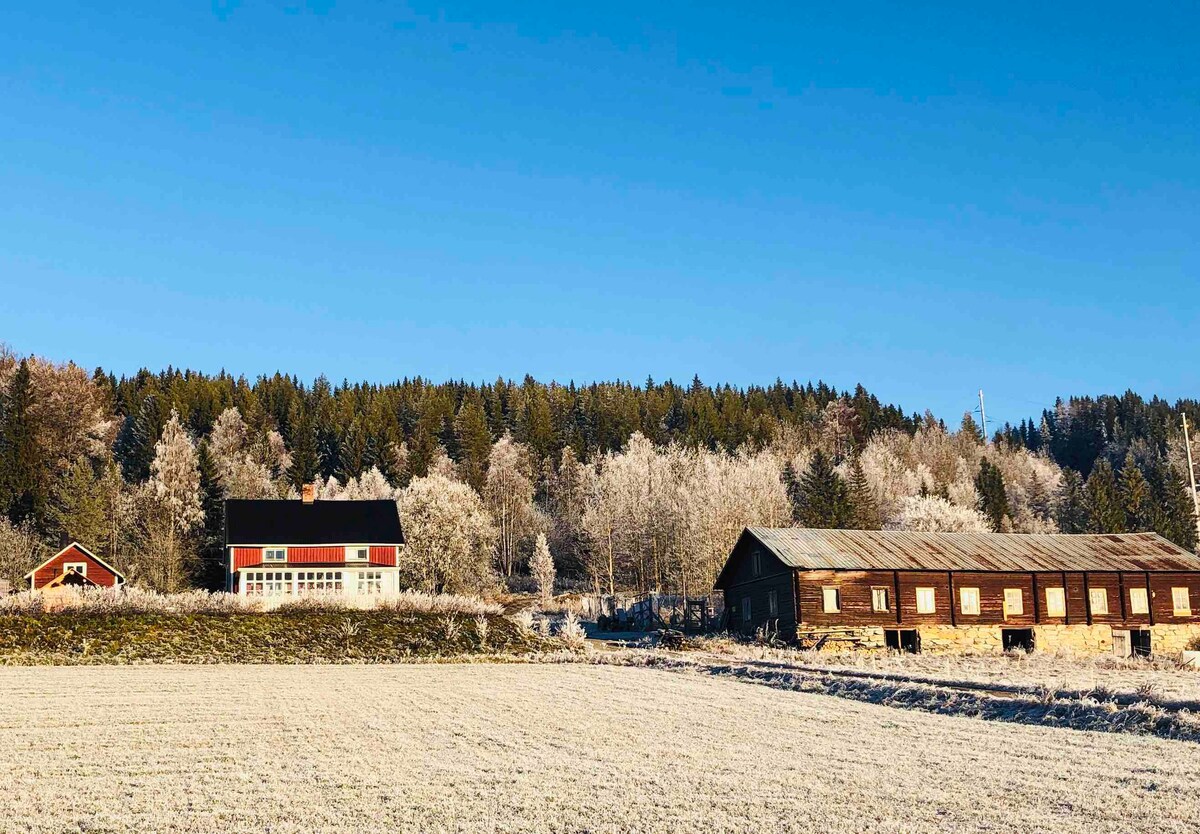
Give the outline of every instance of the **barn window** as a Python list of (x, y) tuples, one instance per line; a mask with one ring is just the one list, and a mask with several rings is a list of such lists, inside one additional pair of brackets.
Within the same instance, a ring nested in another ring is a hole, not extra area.
[(967, 615), (980, 615), (980, 595), (978, 587), (960, 587), (960, 609), (962, 614)]
[(916, 590), (916, 597), (917, 613), (926, 614), (930, 614), (936, 612), (935, 589), (930, 587), (918, 587)]
[(1022, 589), (1016, 588), (1006, 588), (1004, 591), (1004, 617), (1023, 615), (1023, 593)]
[(752, 618), (751, 613), (751, 597), (742, 597), (742, 618), (743, 622), (750, 622)]
[(282, 562), (286, 561), (286, 548), (265, 548), (263, 552), (263, 562)]
[(1106, 615), (1109, 613), (1107, 597), (1107, 589), (1089, 589), (1089, 603), (1092, 615)]
[(1146, 588), (1130, 588), (1130, 612), (1133, 614), (1149, 614), (1148, 595)]
[(1190, 597), (1189, 589), (1185, 587), (1172, 587), (1173, 612), (1175, 616), (1191, 616)]
[(63, 572), (74, 572), (80, 574), (78, 575), (86, 576), (87, 572), (87, 562), (67, 562), (63, 564)]
[(872, 611), (877, 612), (887, 612), (889, 609), (889, 589), (882, 587), (872, 587)]
[(841, 611), (840, 598), (840, 590), (835, 587), (822, 587), (823, 607), (824, 613), (837, 613)]
[(779, 614), (778, 599), (778, 595), (776, 590), (768, 590), (768, 614), (771, 616), (775, 616)]
[(369, 548), (366, 546), (359, 546), (350, 546), (346, 548), (346, 561), (368, 561), (369, 557)]
[(761, 551), (755, 550), (752, 555), (752, 572), (755, 577), (760, 576), (762, 572)]
[(1051, 617), (1065, 617), (1066, 613), (1066, 607), (1065, 590), (1061, 587), (1049, 587), (1045, 589), (1046, 603), (1046, 616)]

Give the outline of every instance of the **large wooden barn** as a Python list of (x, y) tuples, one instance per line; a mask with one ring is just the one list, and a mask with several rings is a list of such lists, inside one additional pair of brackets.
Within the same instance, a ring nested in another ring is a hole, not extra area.
[(731, 630), (745, 634), (777, 630), (780, 637), (917, 651), (958, 650), (998, 651), (1015, 648), (1067, 649), (1124, 654), (1178, 651), (1200, 635), (1200, 558), (1154, 534), (1054, 535), (756, 528), (743, 531), (715, 585), (725, 596)]

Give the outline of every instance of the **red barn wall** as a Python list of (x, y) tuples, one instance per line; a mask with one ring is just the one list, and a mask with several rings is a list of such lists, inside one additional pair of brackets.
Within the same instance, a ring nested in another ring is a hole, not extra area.
[(86, 554), (72, 547), (64, 553), (60, 554), (36, 571), (33, 577), (35, 589), (43, 586), (58, 576), (63, 572), (65, 563), (72, 562), (87, 562), (86, 577), (100, 587), (112, 587), (118, 583), (118, 578), (114, 573)]

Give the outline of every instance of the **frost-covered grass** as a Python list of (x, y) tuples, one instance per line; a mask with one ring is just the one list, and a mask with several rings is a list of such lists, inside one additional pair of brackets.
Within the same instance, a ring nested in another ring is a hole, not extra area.
[(502, 606), (474, 597), (450, 594), (430, 594), (409, 590), (393, 596), (351, 596), (329, 593), (315, 593), (298, 596), (253, 596), (197, 590), (166, 594), (131, 587), (122, 589), (104, 588), (78, 590), (68, 589), (52, 597), (31, 591), (0, 597), (0, 615), (32, 615), (44, 613), (81, 613), (113, 614), (134, 613), (186, 614), (239, 614), (302, 609), (332, 611), (363, 610), (385, 610), (402, 613), (451, 613), (467, 615), (500, 614)]
[(6, 774), (0, 830), (44, 834), (63, 831), (154, 832), (418, 832), (820, 832), (1035, 831), (1100, 834), (1193, 832), (1200, 803), (1200, 746), (1148, 737), (1080, 732), (932, 715), (710, 677), (614, 666), (562, 665), (133, 667), (0, 669), (0, 771)]
[(721, 638), (688, 641), (689, 649), (733, 660), (767, 661), (806, 667), (884, 675), (898, 680), (933, 681), (1019, 688), (1034, 690), (1106, 691), (1120, 695), (1171, 700), (1200, 702), (1200, 670), (1181, 667), (1177, 657), (1165, 656), (1122, 659), (1110, 654), (1093, 655), (1047, 652), (1016, 652), (999, 655), (918, 654), (871, 652), (818, 652), (754, 646)]

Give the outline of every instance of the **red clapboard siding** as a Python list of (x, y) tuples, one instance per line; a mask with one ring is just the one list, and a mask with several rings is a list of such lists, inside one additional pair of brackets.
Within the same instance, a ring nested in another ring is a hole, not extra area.
[(83, 552), (75, 548), (71, 547), (37, 570), (34, 575), (34, 588), (40, 588), (58, 576), (63, 572), (63, 564), (69, 562), (83, 562), (87, 563), (86, 575), (89, 580), (102, 587), (110, 587), (117, 584), (117, 577), (112, 572)]
[(292, 564), (318, 564), (341, 563), (345, 561), (345, 548), (340, 546), (308, 546), (304, 547), (288, 547), (287, 552), (287, 563)]
[(370, 546), (369, 561), (371, 565), (396, 566), (396, 547), (392, 545), (386, 546)]
[(240, 547), (233, 550), (234, 569), (238, 568), (257, 565), (262, 562), (262, 552), (261, 548), (254, 548)]

